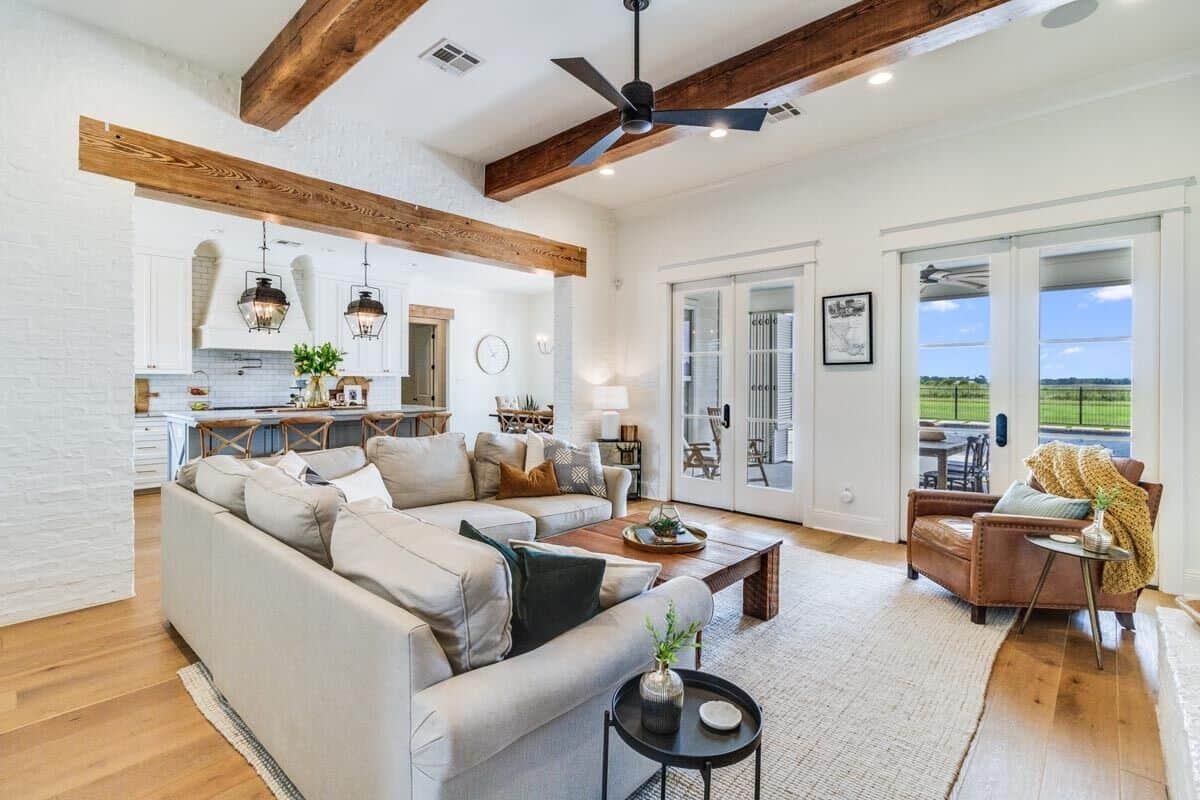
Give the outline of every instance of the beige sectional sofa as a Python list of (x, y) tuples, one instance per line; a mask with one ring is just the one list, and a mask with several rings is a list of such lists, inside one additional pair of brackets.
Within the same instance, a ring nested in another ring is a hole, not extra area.
[[(194, 468), (163, 489), (162, 577), (163, 605), (168, 619), (208, 666), (215, 684), (308, 800), (547, 798), (594, 798), (599, 795), (603, 712), (616, 686), (649, 666), (649, 639), (642, 623), (647, 616), (661, 619), (672, 600), (685, 623), (710, 620), (713, 599), (702, 581), (679, 577), (615, 606), (531, 652), (456, 674), (427, 622), (336, 573), (311, 553), (251, 525), (232, 495), (235, 478), (210, 470), (202, 482), (210, 500), (196, 491)], [(495, 535), (531, 539), (623, 512), (629, 474), (615, 469), (605, 475), (611, 499), (569, 495), (518, 503), (474, 496), (406, 507), (412, 525), (436, 525), (452, 537), (462, 518)], [(614, 738), (609, 778), (613, 798), (626, 796), (654, 774), (656, 765), (630, 751)], [(360, 469), (381, 445), (311, 453), (304, 458), (327, 479)], [(488, 461), (468, 461), (473, 495), (488, 489)], [(442, 495), (455, 478), (444, 462), (430, 471)], [(450, 458), (451, 448), (435, 442), (421, 458)], [(390, 465), (393, 481), (407, 482)]]

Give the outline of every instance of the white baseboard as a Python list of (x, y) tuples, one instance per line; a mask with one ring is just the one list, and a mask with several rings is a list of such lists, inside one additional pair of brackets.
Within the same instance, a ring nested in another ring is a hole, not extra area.
[(888, 542), (896, 541), (895, 532), (886, 521), (878, 518), (820, 509), (811, 509), (804, 519), (804, 526), (870, 539)]

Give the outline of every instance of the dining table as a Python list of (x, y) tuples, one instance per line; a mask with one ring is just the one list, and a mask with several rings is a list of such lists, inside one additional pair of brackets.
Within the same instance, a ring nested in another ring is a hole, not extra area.
[(947, 436), (942, 440), (920, 440), (919, 445), (919, 454), (923, 457), (930, 457), (937, 460), (936, 489), (947, 489), (948, 477), (947, 467), (949, 458), (965, 451), (967, 447), (967, 438), (958, 436)]

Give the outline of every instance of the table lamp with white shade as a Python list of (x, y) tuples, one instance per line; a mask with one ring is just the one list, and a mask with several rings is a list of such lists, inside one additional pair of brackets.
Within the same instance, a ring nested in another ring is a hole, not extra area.
[(620, 419), (618, 411), (628, 409), (629, 405), (627, 387), (620, 385), (604, 385), (595, 387), (594, 400), (594, 407), (602, 411), (601, 420), (601, 440), (617, 440), (619, 437)]

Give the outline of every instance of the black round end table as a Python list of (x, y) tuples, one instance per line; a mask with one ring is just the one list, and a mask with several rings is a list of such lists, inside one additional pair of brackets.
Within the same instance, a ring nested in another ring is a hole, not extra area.
[[(661, 764), (660, 798), (666, 798), (667, 766), (699, 770), (704, 783), (704, 798), (710, 798), (712, 769), (734, 764), (754, 753), (755, 759), (755, 799), (760, 798), (762, 712), (758, 704), (744, 690), (727, 680), (698, 670), (676, 669), (684, 683), (685, 693), (680, 729), (674, 734), (664, 735), (652, 733), (642, 728), (639, 688), (640, 674), (628, 680), (614, 694), (610, 710), (605, 712), (603, 753), (602, 800), (608, 800), (609, 730), (614, 728), (621, 740), (636, 752)], [(699, 707), (710, 700), (723, 700), (736, 706), (743, 714), (739, 728), (729, 731), (718, 731), (705, 726), (699, 717)]]
[(1114, 546), (1104, 553), (1095, 552), (1085, 549), (1078, 538), (1073, 542), (1059, 542), (1046, 535), (1027, 534), (1025, 538), (1028, 542), (1046, 551), (1047, 556), (1032, 597), (1020, 623), (1018, 633), (1023, 633), (1036, 604), (1056, 555), (1065, 555), (1079, 559), (1089, 614), (1096, 660), (1098, 668), (1103, 671), (1101, 631), (1099, 624), (1095, 592), (1089, 562), (1120, 562), (1132, 559), (1133, 555), (1130, 551)]

